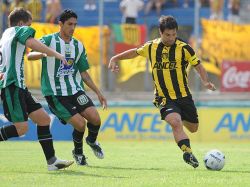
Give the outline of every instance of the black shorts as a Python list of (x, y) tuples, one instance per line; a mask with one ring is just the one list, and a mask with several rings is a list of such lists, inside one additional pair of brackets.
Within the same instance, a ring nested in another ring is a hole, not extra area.
[(154, 104), (159, 106), (162, 120), (165, 120), (166, 116), (171, 113), (175, 112), (180, 114), (183, 121), (184, 120), (193, 123), (198, 123), (198, 117), (197, 110), (194, 104), (194, 102), (191, 96), (187, 96), (187, 97), (180, 98), (175, 100), (166, 100), (166, 102), (164, 103), (162, 102), (162, 98), (158, 98), (156, 99)]
[(28, 120), (28, 115), (33, 112), (41, 108), (42, 108), (41, 104), (37, 102), (37, 99), (33, 97), (26, 87), (26, 89), (22, 89), (13, 84), (11, 84), (1, 90), (1, 97), (3, 104), (4, 114), (7, 119), (11, 122), (24, 122)]
[(53, 113), (60, 119), (66, 122), (73, 116), (78, 113), (80, 113), (89, 107), (94, 106), (94, 105), (92, 101), (86, 94), (84, 91), (79, 91), (75, 94), (70, 96), (47, 96), (45, 97), (48, 104)]

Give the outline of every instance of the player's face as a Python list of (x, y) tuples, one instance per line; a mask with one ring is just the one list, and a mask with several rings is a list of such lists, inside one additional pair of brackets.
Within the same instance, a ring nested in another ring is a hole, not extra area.
[(177, 30), (175, 29), (165, 29), (163, 33), (160, 31), (161, 39), (164, 45), (169, 46), (173, 45), (175, 42), (177, 35)]
[(31, 26), (32, 20), (31, 18), (30, 20), (26, 22), (20, 21), (18, 25), (19, 26)]
[(64, 22), (64, 24), (61, 23), (60, 26), (61, 24), (61, 30), (64, 34), (64, 35), (68, 37), (72, 37), (74, 33), (77, 23), (77, 19), (72, 17), (73, 18), (71, 18)]
[(29, 21), (24, 24), (27, 26), (31, 26), (32, 20), (30, 19)]

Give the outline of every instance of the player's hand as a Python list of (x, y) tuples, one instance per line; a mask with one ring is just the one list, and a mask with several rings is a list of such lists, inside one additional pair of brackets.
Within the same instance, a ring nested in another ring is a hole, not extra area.
[(59, 54), (55, 57), (57, 58), (62, 61), (62, 62), (64, 65), (68, 65), (68, 63), (64, 56), (58, 53)]
[(100, 103), (102, 106), (103, 110), (107, 109), (107, 101), (105, 97), (101, 94), (98, 94), (98, 98)]
[(205, 83), (204, 82), (204, 86), (208, 89), (214, 91), (216, 90), (216, 88), (213, 83), (209, 82)]
[(113, 61), (111, 57), (110, 63), (109, 61), (109, 66), (108, 67), (111, 71), (116, 73), (119, 72), (119, 67), (116, 62)]

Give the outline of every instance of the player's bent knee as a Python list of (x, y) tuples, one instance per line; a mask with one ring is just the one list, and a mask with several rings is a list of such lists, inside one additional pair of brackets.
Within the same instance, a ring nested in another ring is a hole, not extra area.
[(93, 115), (95, 116), (91, 115), (93, 116), (88, 116), (86, 117), (87, 121), (96, 126), (100, 126), (101, 124), (101, 119), (99, 115)]
[(40, 120), (36, 122), (38, 124), (36, 125), (42, 126), (46, 126), (50, 124), (51, 120), (49, 116), (50, 115), (44, 115), (42, 119), (40, 117)]
[(40, 126), (46, 126), (50, 124), (51, 120), (49, 115), (48, 115), (43, 108), (41, 108), (29, 114), (29, 118), (33, 120), (32, 121), (36, 124)]
[(94, 121), (96, 122), (92, 124), (96, 125), (94, 126), (100, 126), (101, 125), (101, 121), (100, 118)]
[(46, 116), (43, 121), (45, 124), (50, 124), (51, 120), (49, 116), (50, 115), (46, 115)]
[(21, 136), (25, 134), (26, 134), (26, 133), (28, 130), (28, 124), (26, 123), (17, 123), (15, 124), (14, 124), (16, 128), (18, 135)]
[(198, 128), (192, 128), (188, 130), (192, 133), (194, 133), (198, 131)]
[(85, 128), (86, 124), (84, 120), (78, 120), (80, 121), (75, 121), (72, 123), (71, 123), (75, 129), (79, 131), (80, 132), (84, 132), (85, 130)]
[(68, 122), (69, 123), (78, 131), (80, 132), (84, 132), (86, 124), (86, 122), (84, 118), (80, 115), (78, 114), (76, 114), (70, 118)]
[(84, 132), (85, 130), (85, 124), (78, 124), (75, 126), (73, 127), (75, 128), (80, 132)]
[(195, 124), (192, 126), (193, 127), (188, 130), (192, 133), (194, 133), (198, 131), (198, 126), (199, 128), (198, 124)]

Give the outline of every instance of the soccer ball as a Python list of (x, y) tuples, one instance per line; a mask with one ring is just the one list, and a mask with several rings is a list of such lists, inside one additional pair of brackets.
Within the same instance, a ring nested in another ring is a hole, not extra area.
[(204, 158), (204, 162), (207, 169), (211, 170), (215, 170), (219, 171), (220, 170), (224, 167), (225, 163), (225, 157), (223, 153), (220, 151), (215, 149), (213, 150), (209, 150), (211, 151), (207, 152)]

